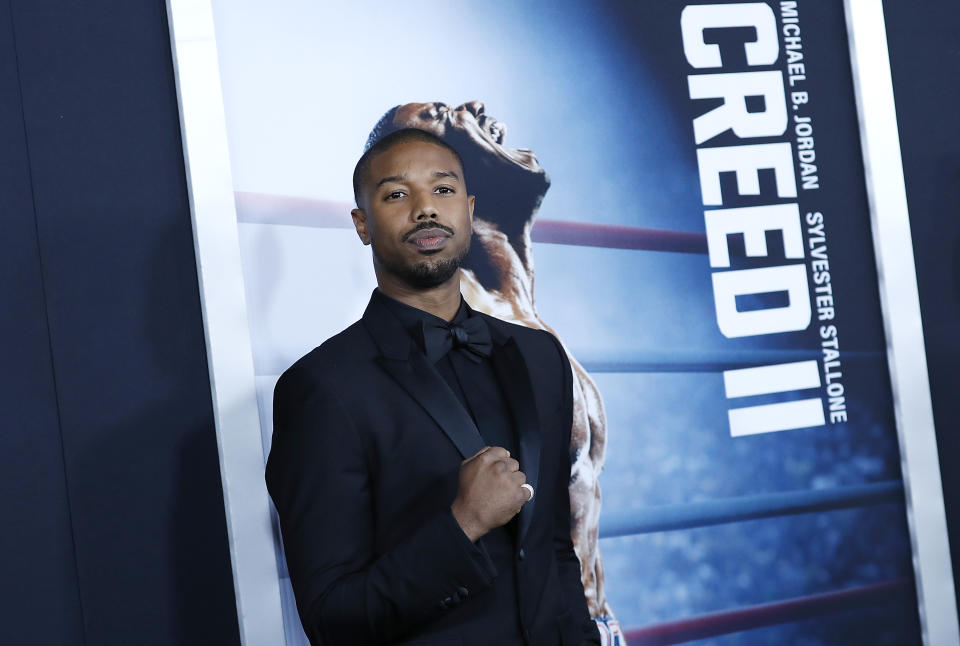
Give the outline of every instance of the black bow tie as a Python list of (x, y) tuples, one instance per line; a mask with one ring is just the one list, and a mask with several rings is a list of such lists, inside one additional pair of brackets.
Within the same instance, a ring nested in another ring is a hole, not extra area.
[(455, 324), (423, 322), (423, 333), (426, 355), (431, 362), (435, 362), (444, 356), (453, 348), (461, 348), (467, 351), (466, 356), (475, 362), (479, 362), (481, 358), (491, 355), (492, 343), (488, 327), (480, 317), (476, 316), (465, 319), (461, 324)]

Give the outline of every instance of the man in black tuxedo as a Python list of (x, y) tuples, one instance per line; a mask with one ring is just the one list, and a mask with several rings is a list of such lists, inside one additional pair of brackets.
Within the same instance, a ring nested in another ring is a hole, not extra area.
[(449, 145), (430, 133), (411, 129), (391, 133), (368, 149), (353, 174), (358, 208), (351, 213), (360, 239), (372, 247), (378, 285), (361, 320), (307, 354), (282, 375), (275, 389), (273, 442), (265, 477), (280, 518), (288, 566), (303, 626), (314, 645), (404, 644), (482, 646), (564, 646), (600, 643), (597, 628), (587, 612), (578, 563), (570, 537), (569, 495), (572, 376), (566, 353), (550, 333), (505, 322), (470, 309), (461, 296), (459, 267), (470, 247), (474, 198), (468, 194), (460, 158)]

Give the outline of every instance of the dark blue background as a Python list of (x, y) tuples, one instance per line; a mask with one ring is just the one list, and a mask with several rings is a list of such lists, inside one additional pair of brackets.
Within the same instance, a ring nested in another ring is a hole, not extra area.
[(0, 431), (0, 644), (34, 644), (236, 644), (239, 640), (228, 550), (165, 6), (163, 2), (0, 1), (0, 190), (3, 380)]
[(904, 171), (910, 215), (931, 390), (946, 506), (955, 582), (960, 581), (960, 439), (960, 379), (956, 378), (960, 359), (960, 183), (960, 127), (954, 106), (960, 105), (960, 11), (954, 3), (932, 0), (908, 3), (885, 0), (884, 5)]

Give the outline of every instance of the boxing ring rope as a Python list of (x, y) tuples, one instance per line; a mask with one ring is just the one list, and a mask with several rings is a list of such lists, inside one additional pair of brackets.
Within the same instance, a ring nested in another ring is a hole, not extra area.
[[(600, 517), (599, 537), (603, 539), (774, 517), (855, 508), (888, 503), (904, 503), (903, 483), (899, 481), (884, 481), (865, 485), (847, 486), (830, 489), (781, 492), (674, 505), (667, 505), (626, 512), (606, 512)], [(680, 643), (845, 611), (869, 607), (896, 600), (912, 593), (912, 580), (902, 579), (877, 584), (717, 612), (625, 630), (624, 634), (629, 644), (648, 646)]]
[[(653, 373), (718, 373), (730, 369), (806, 360), (816, 360), (823, 356), (821, 352), (806, 350), (773, 350), (718, 352), (702, 351), (638, 351), (616, 356), (601, 353), (589, 355), (578, 353), (578, 361), (589, 373), (626, 374)], [(255, 358), (256, 376), (277, 378), (289, 364), (285, 359), (269, 360)], [(883, 359), (882, 352), (855, 351), (845, 350), (844, 361), (851, 362), (861, 359)]]
[(631, 646), (656, 646), (680, 643), (811, 618), (835, 613), (872, 607), (909, 598), (913, 591), (913, 582), (909, 579), (903, 578), (865, 586), (743, 607), (732, 610), (700, 615), (680, 620), (661, 623), (650, 626), (626, 630), (625, 636)]
[[(703, 233), (674, 231), (650, 228), (538, 219), (532, 228), (531, 239), (535, 242), (581, 246), (703, 254), (707, 254), (706, 237)], [(238, 223), (272, 224), (321, 228), (333, 228), (354, 229), (350, 217), (351, 203), (244, 192), (235, 193)]]
[(681, 253), (707, 254), (706, 234), (691, 232), (685, 232), (639, 227), (554, 220), (536, 220), (531, 233), (532, 242), (636, 250), (663, 251)]
[[(793, 491), (754, 495), (617, 512), (604, 512), (600, 520), (599, 537), (604, 539), (767, 518), (904, 502), (904, 489), (901, 481), (882, 482), (820, 490)], [(913, 582), (907, 578), (712, 613), (625, 630), (625, 637), (632, 646), (674, 644), (893, 602), (913, 593)], [(531, 232), (531, 241), (540, 243), (679, 253), (707, 254), (706, 237), (703, 233), (543, 219), (536, 220)], [(747, 350), (743, 351), (642, 352), (632, 355), (595, 356), (580, 362), (591, 373), (708, 372), (780, 362), (819, 359), (819, 350)], [(352, 229), (351, 203), (236, 191), (235, 196), (239, 223), (296, 226), (315, 228)], [(881, 351), (846, 351), (845, 359), (881, 357)]]
[[(713, 351), (707, 350), (685, 351), (644, 351), (612, 355), (596, 354), (577, 360), (589, 373), (661, 373), (684, 372), (720, 372), (731, 369), (790, 362), (822, 359), (822, 350), (813, 350), (768, 349), (763, 350)], [(868, 351), (844, 350), (844, 361), (863, 359), (883, 359), (883, 351)]]
[(652, 507), (623, 512), (605, 512), (601, 515), (599, 533), (600, 539), (698, 527), (779, 516), (821, 512), (889, 503), (902, 503), (904, 499), (903, 483), (899, 481), (885, 481), (864, 485), (848, 486), (829, 489), (793, 491), (745, 496), (690, 503)]
[[(821, 358), (818, 350), (771, 350), (668, 352), (644, 351), (625, 356), (621, 353), (583, 358), (579, 361), (589, 373), (721, 372), (730, 369)], [(640, 227), (538, 219), (533, 226), (530, 238), (538, 243), (680, 253), (707, 254), (705, 234)], [(354, 229), (349, 215), (353, 204), (344, 202), (246, 192), (235, 192), (238, 222), (249, 224), (270, 224), (313, 228)], [(860, 356), (875, 358), (883, 356), (881, 351), (861, 352), (848, 350), (843, 354), (846, 360)]]

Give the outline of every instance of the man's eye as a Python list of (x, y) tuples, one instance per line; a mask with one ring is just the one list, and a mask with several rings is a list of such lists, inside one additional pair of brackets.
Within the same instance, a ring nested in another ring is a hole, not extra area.
[(435, 192), (437, 192), (441, 194), (451, 194), (455, 192), (451, 187), (445, 186), (440, 186), (435, 189)]
[(398, 199), (404, 196), (404, 192), (397, 190), (399, 191), (393, 191), (391, 192), (386, 195), (386, 199), (390, 200), (393, 199)]

